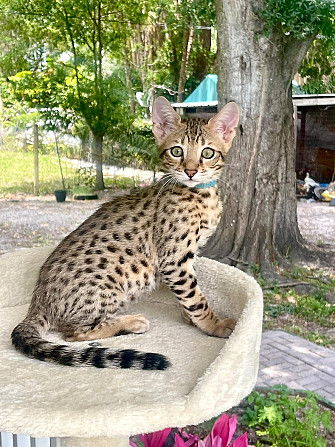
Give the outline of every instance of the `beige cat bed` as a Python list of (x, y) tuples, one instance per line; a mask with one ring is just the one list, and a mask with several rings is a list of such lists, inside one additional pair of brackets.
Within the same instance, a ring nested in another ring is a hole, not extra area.
[[(142, 313), (152, 322), (149, 332), (139, 335), (131, 334), (101, 341), (101, 345), (107, 347), (121, 347), (162, 353), (168, 356), (173, 365), (165, 371), (149, 371), (84, 368), (73, 368), (32, 360), (15, 351), (10, 342), (10, 334), (15, 325), (25, 316), (39, 268), (51, 250), (50, 248), (22, 250), (0, 256), (0, 338), (0, 431), (19, 433), (39, 437), (61, 437), (62, 445), (71, 446), (127, 446), (129, 435), (154, 431), (168, 427), (196, 424), (217, 415), (239, 403), (241, 399), (250, 393), (256, 382), (260, 347), (263, 302), (261, 289), (253, 279), (236, 269), (205, 258), (197, 258), (195, 267), (201, 289), (218, 312), (238, 320), (236, 329), (228, 340), (210, 337), (184, 322), (180, 314), (181, 306), (165, 286), (145, 297), (132, 307), (129, 313)], [(88, 439), (95, 437), (94, 443)]]

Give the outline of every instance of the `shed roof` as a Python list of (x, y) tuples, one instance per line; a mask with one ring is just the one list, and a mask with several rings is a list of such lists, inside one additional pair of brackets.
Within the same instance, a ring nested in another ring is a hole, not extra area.
[[(181, 103), (176, 103), (172, 104), (173, 107), (178, 108), (210, 107), (217, 106), (218, 104), (218, 97), (217, 90), (218, 76), (214, 74), (208, 74), (205, 78), (191, 94)], [(300, 92), (296, 95), (293, 91), (293, 104), (297, 106), (323, 106), (335, 105), (335, 94), (304, 94), (304, 92)]]

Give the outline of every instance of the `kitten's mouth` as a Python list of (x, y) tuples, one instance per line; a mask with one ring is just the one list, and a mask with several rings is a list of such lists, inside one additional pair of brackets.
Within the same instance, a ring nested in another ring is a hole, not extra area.
[(192, 179), (183, 179), (182, 182), (183, 183), (187, 185), (194, 185), (200, 183), (200, 181)]
[(203, 183), (203, 181), (201, 180), (187, 179), (186, 181), (186, 179), (182, 181), (182, 183), (189, 187), (193, 187), (199, 184)]

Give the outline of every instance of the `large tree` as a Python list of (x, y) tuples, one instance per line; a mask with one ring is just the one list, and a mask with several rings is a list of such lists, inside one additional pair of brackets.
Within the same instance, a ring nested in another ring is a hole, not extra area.
[[(127, 103), (123, 95), (124, 90), (119, 79), (113, 75), (111, 68), (111, 54), (117, 49), (127, 32), (127, 20), (139, 23), (145, 20), (146, 16), (142, 10), (142, 5), (127, 0), (114, 3), (103, 0), (72, 0), (40, 2), (33, 0), (27, 2), (20, 0), (0, 0), (6, 7), (6, 12), (10, 21), (12, 17), (20, 17), (34, 32), (29, 35), (31, 49), (34, 43), (43, 56), (36, 70), (31, 71), (38, 76), (44, 71), (44, 77), (52, 77), (53, 73), (49, 73), (48, 59), (53, 59), (55, 66), (62, 63), (67, 76), (74, 79), (73, 88), (69, 85), (63, 85), (70, 88), (58, 89), (67, 94), (60, 98), (56, 98), (55, 107), (57, 102), (64, 107), (72, 109), (84, 118), (92, 133), (94, 142), (93, 154), (96, 165), (96, 189), (104, 189), (102, 170), (102, 155), (103, 139), (106, 133), (112, 130), (126, 114), (126, 107), (119, 107)], [(51, 93), (46, 90), (42, 93), (41, 102), (50, 102)], [(25, 58), (30, 62), (32, 52)], [(68, 55), (68, 60), (64, 61), (64, 54)]]
[(232, 99), (237, 102), (241, 109), (240, 132), (229, 155), (222, 189), (224, 210), (219, 228), (207, 247), (206, 254), (219, 260), (243, 266), (259, 263), (264, 276), (271, 278), (273, 270), (273, 261), (285, 262), (287, 258), (296, 259), (307, 254), (307, 249), (298, 228), (297, 221), (295, 189), (295, 151), (293, 125), (293, 109), (291, 95), (291, 82), (317, 33), (322, 33), (326, 38), (334, 32), (335, 6), (333, 0), (216, 0), (219, 57), (218, 62), (219, 83), (218, 90), (220, 106)]
[(160, 0), (146, 3), (145, 7), (150, 9), (149, 19), (146, 24), (142, 25), (129, 24), (128, 35), (123, 48), (123, 58), (127, 71), (127, 80), (130, 90), (140, 90), (145, 93), (143, 99), (150, 103), (155, 95), (162, 94), (181, 102), (185, 96), (186, 89), (194, 89), (213, 68), (215, 51), (212, 51), (212, 29), (215, 23), (215, 15), (214, 0)]

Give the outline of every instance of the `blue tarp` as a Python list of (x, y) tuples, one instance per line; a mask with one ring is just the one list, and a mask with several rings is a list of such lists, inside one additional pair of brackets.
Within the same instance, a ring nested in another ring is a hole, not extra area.
[(186, 98), (184, 102), (187, 103), (197, 102), (201, 103), (211, 101), (217, 101), (218, 98), (217, 93), (217, 83), (218, 79), (217, 75), (212, 75), (207, 75), (207, 76), (192, 93)]
[[(213, 74), (209, 74), (205, 78), (193, 92), (185, 99), (184, 103), (203, 103), (211, 101), (218, 101), (217, 88), (218, 76)], [(292, 83), (293, 90), (293, 94), (298, 95), (304, 95), (305, 93), (303, 89), (294, 81)]]

